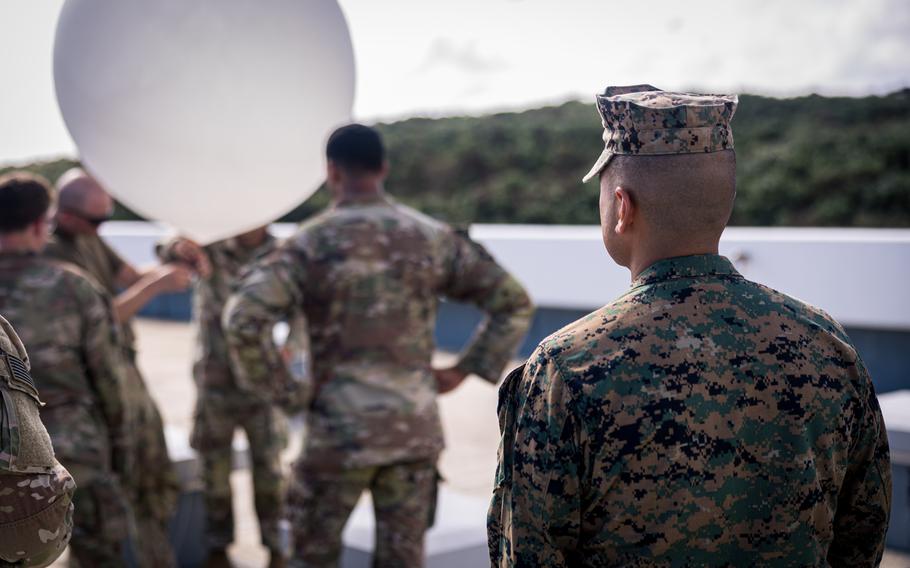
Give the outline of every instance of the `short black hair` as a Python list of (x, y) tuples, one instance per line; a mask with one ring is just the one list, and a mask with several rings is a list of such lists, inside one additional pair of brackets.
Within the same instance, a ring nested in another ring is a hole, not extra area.
[(359, 124), (350, 124), (337, 129), (329, 137), (326, 148), (327, 159), (340, 167), (353, 173), (374, 173), (382, 170), (385, 160), (385, 149), (381, 137), (375, 129)]
[(25, 172), (13, 172), (0, 177), (0, 234), (5, 234), (17, 232), (40, 220), (47, 212), (54, 200), (54, 191), (48, 181), (42, 177)]

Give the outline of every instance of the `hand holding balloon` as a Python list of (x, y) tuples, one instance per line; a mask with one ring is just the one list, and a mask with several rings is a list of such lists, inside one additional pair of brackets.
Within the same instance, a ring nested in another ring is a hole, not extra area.
[(183, 263), (191, 268), (202, 278), (208, 278), (212, 270), (211, 262), (208, 256), (202, 247), (196, 242), (186, 238), (180, 238), (173, 246), (173, 251), (176, 261)]

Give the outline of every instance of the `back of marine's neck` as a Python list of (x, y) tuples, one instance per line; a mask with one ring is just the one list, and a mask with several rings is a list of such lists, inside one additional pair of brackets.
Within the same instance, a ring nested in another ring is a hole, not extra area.
[(333, 201), (338, 205), (352, 203), (366, 203), (381, 200), (384, 196), (383, 186), (379, 183), (371, 182), (365, 182), (361, 183), (351, 183), (343, 185), (337, 188), (335, 192)]
[(710, 242), (681, 244), (648, 248), (643, 248), (633, 253), (628, 266), (633, 281), (647, 268), (660, 261), (672, 258), (699, 255), (719, 255), (719, 242)]

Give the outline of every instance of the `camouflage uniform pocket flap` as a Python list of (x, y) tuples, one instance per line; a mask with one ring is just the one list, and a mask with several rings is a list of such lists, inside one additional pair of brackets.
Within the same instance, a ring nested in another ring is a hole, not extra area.
[(57, 464), (50, 438), (40, 419), (39, 409), (34, 396), (18, 390), (0, 388), (0, 442), (0, 469), (20, 473), (41, 473), (51, 471)]

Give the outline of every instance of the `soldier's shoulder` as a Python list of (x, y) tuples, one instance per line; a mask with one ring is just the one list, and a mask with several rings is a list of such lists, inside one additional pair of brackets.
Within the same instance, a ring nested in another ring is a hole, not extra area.
[(47, 269), (59, 274), (60, 278), (68, 283), (81, 288), (90, 288), (99, 293), (103, 293), (100, 286), (91, 275), (79, 266), (70, 262), (46, 258)]
[(424, 233), (434, 233), (434, 234), (451, 232), (451, 227), (445, 223), (400, 202), (390, 197), (386, 197), (385, 202), (376, 207), (357, 210), (355, 214), (367, 219), (372, 219), (382, 224), (384, 228), (396, 230), (417, 230)]
[(275, 244), (277, 249), (302, 249), (318, 235), (329, 229), (338, 222), (337, 210), (331, 208), (327, 208), (299, 224), (292, 234), (285, 239), (279, 241)]
[(405, 222), (423, 228), (428, 231), (443, 233), (452, 232), (453, 228), (445, 222), (434, 218), (418, 210), (403, 204), (396, 201), (392, 201), (391, 206), (398, 216)]
[(67, 285), (70, 279), (75, 277), (75, 275), (82, 271), (73, 264), (43, 254), (38, 256), (33, 256), (28, 259), (23, 272), (29, 279), (29, 284), (33, 286), (42, 287), (51, 287)]
[(48, 286), (60, 289), (62, 291), (68, 291), (77, 296), (106, 297), (106, 293), (93, 277), (80, 267), (67, 261), (44, 256), (36, 262), (35, 269), (40, 272)]
[(320, 247), (348, 234), (347, 229), (351, 227), (362, 227), (364, 223), (376, 225), (377, 229), (386, 233), (393, 232), (416, 232), (431, 238), (454, 234), (453, 229), (446, 224), (410, 207), (389, 199), (387, 205), (367, 208), (331, 208), (324, 211), (301, 224), (292, 236), (285, 241), (284, 246), (288, 248), (303, 250)]
[(747, 280), (746, 284), (752, 288), (754, 295), (749, 298), (758, 310), (762, 306), (776, 306), (779, 316), (790, 319), (814, 330), (833, 337), (852, 346), (851, 342), (846, 332), (840, 323), (823, 309), (763, 284)]
[(1, 314), (0, 316), (0, 350), (15, 355), (24, 362), (27, 369), (31, 367), (26, 349), (14, 328)]
[(614, 333), (630, 325), (630, 318), (634, 316), (622, 298), (621, 298), (566, 325), (542, 340), (532, 356), (552, 361), (556, 367), (568, 372), (576, 371), (594, 359), (597, 353), (608, 351), (614, 347)]

